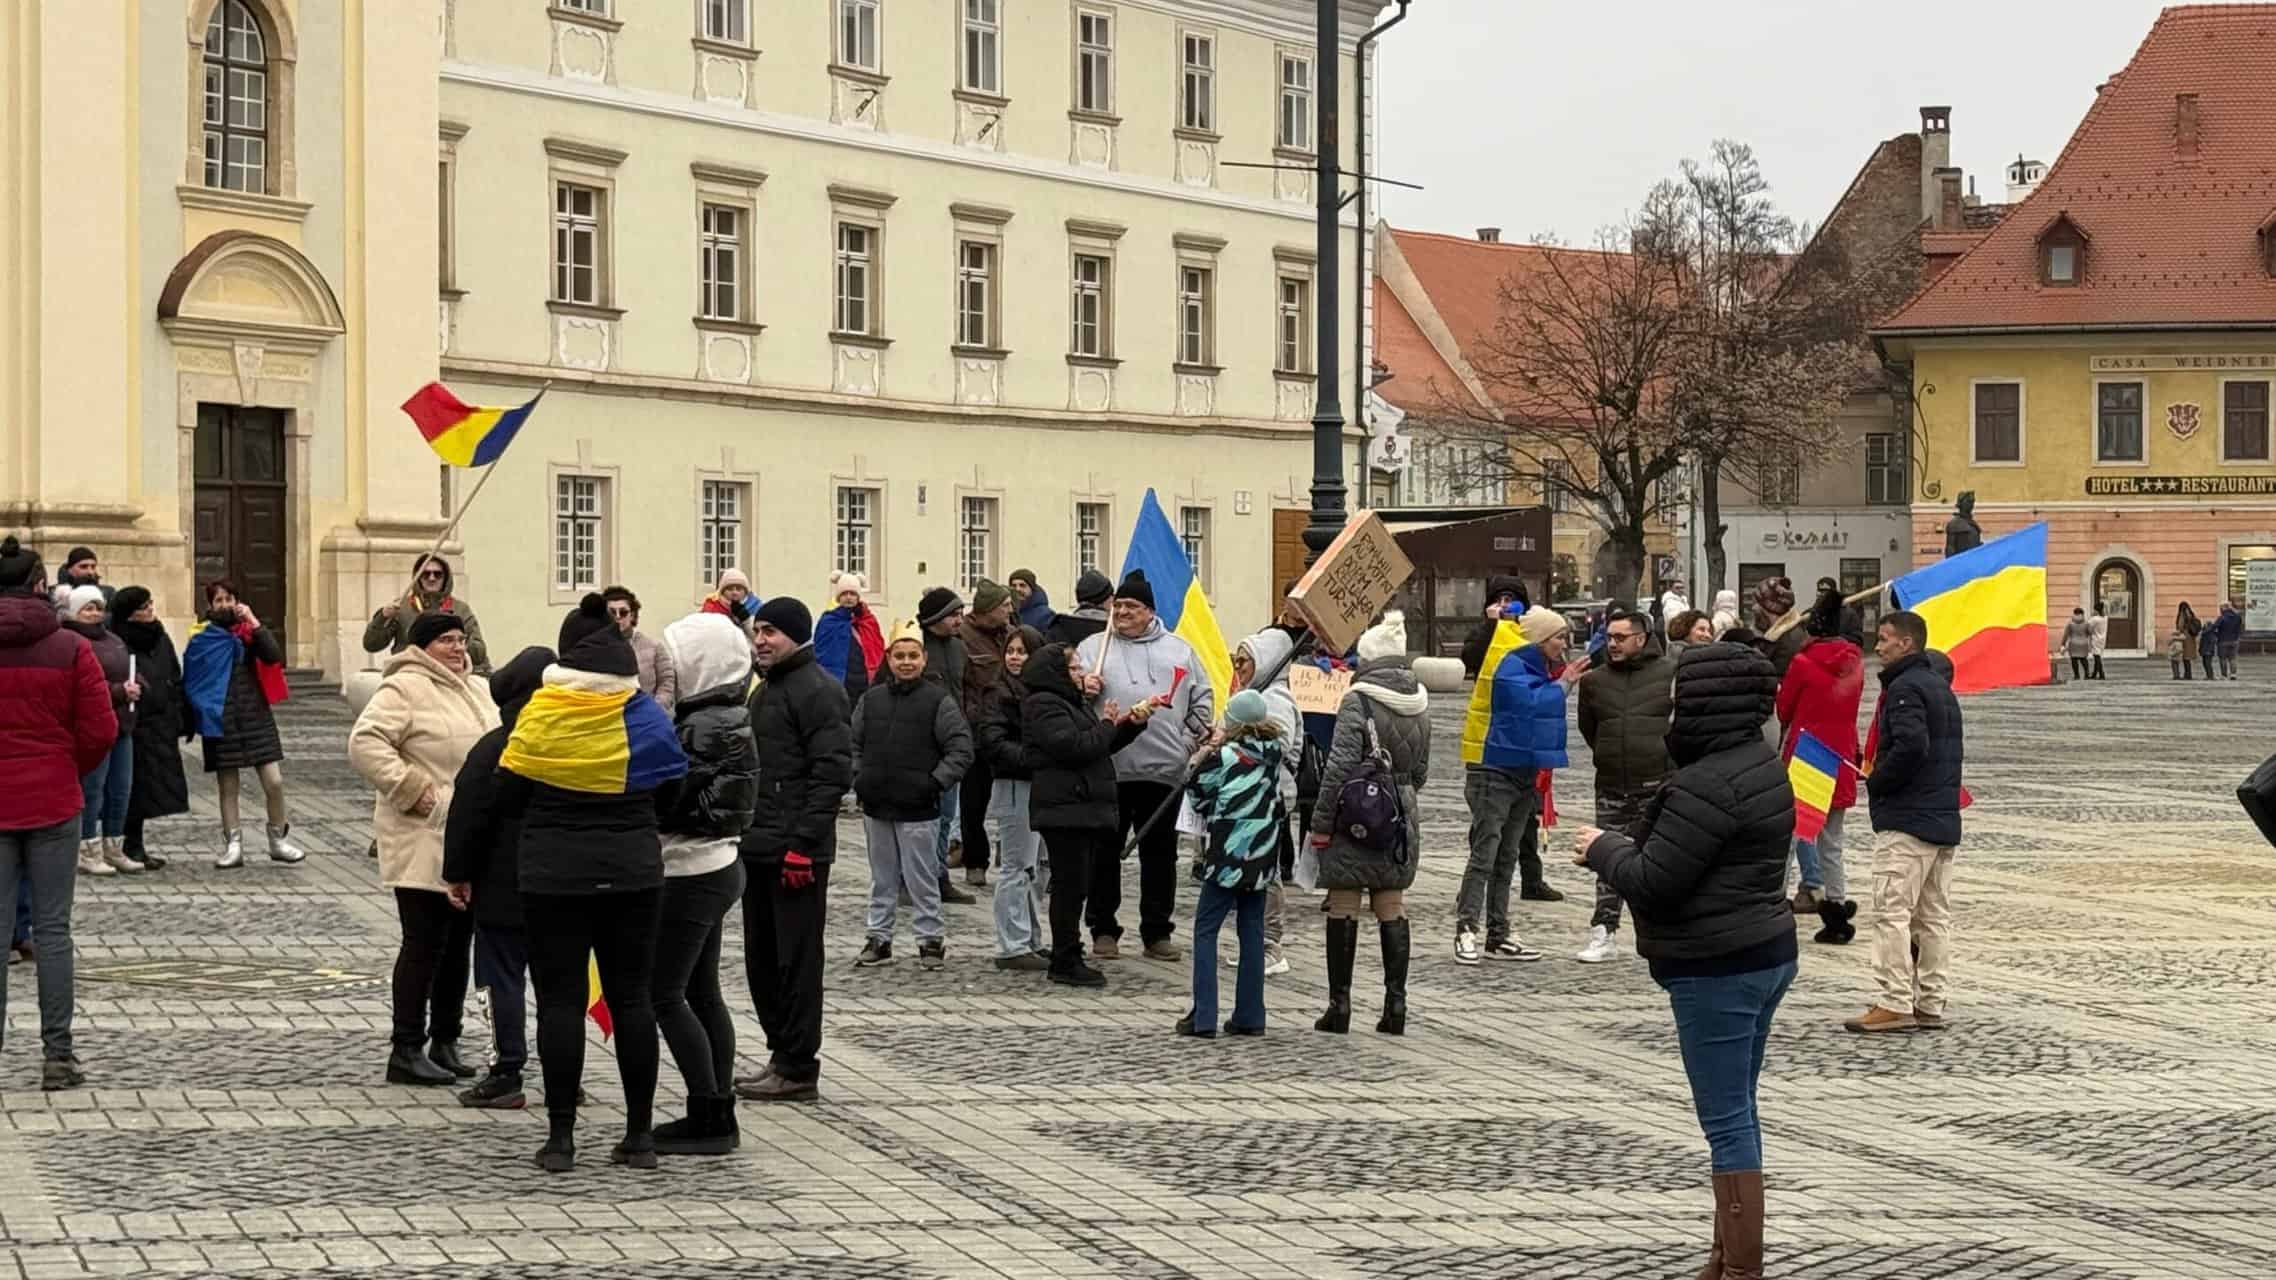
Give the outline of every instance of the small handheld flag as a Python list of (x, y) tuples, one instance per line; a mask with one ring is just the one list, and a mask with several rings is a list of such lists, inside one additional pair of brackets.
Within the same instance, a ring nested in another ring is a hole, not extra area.
[(1789, 767), (1789, 779), (1795, 798), (1795, 817), (1794, 836), (1797, 840), (1816, 841), (1823, 831), (1832, 803), (1839, 771), (1848, 765), (1833, 750), (1807, 730), (1798, 730)]
[(597, 965), (597, 957), (588, 953), (588, 994), (587, 1015), (599, 1029), (607, 1041), (613, 1034), (613, 1017), (605, 1000)]
[(439, 382), (429, 382), (401, 405), (435, 453), (452, 466), (464, 467), (488, 466), (500, 457), (544, 394), (543, 390), (522, 405), (510, 408), (467, 406)]
[(1164, 629), (1183, 638), (1193, 650), (1214, 691), (1216, 703), (1220, 708), (1231, 693), (1232, 671), (1231, 656), (1179, 536), (1166, 517), (1154, 492), (1149, 488), (1142, 501), (1123, 566), (1123, 572), (1142, 571), (1156, 594), (1156, 612)]

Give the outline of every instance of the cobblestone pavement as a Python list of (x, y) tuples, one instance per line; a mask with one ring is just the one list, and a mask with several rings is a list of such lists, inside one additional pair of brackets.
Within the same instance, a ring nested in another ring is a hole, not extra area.
[[(214, 872), (211, 791), (197, 778), (199, 814), (152, 828), (174, 865), (156, 876), (79, 883), (81, 1092), (40, 1093), (30, 971), (17, 967), (0, 1079), (0, 1250), (23, 1275), (600, 1277), (754, 1275), (824, 1280), (1090, 1276), (1557, 1279), (1690, 1276), (1708, 1232), (1707, 1169), (1663, 1001), (1639, 960), (1579, 966), (1587, 885), (1556, 838), (1548, 863), (1568, 902), (1520, 904), (1519, 927), (1548, 963), (1456, 968), (1448, 945), (1465, 819), (1457, 770), (1444, 766), (1427, 791), (1410, 1035), (1375, 1036), (1372, 936), (1361, 952), (1360, 1015), (1348, 1040), (1308, 1029), (1323, 993), (1316, 914), (1293, 911), (1292, 974), (1271, 983), (1272, 1032), (1259, 1042), (1177, 1040), (1184, 967), (1123, 959), (1105, 993), (1068, 991), (990, 967), (985, 907), (952, 908), (950, 966), (858, 972), (859, 829), (847, 823), (833, 916), (826, 1102), (743, 1114), (744, 1150), (633, 1174), (601, 1160), (621, 1112), (605, 1049), (593, 1055), (582, 1166), (556, 1179), (530, 1168), (542, 1113), (468, 1113), (443, 1093), (382, 1085), (394, 915), (365, 857), (370, 798), (344, 765), (345, 706), (312, 697), (287, 708), (288, 772), (307, 865)], [(2105, 684), (1998, 693), (1967, 701), (1972, 809), (1959, 872), (1956, 1024), (1943, 1035), (1862, 1039), (1839, 1028), (1868, 998), (1866, 950), (1811, 946), (1773, 1037), (1763, 1087), (1773, 1276), (2062, 1280), (2276, 1275), (2276, 1023), (2276, 858), (2234, 805), (2232, 787), (2275, 739), (2266, 684), (2176, 685), (2141, 667)], [(1588, 816), (1588, 769), (1577, 741), (1558, 798), (1568, 820)], [(757, 1040), (734, 940), (724, 966), (747, 1058)], [(1438, 761), (1452, 763), (1458, 699), (1440, 700)], [(668, 1062), (660, 1115), (681, 1107)], [(1852, 867), (1867, 865), (1860, 814)]]

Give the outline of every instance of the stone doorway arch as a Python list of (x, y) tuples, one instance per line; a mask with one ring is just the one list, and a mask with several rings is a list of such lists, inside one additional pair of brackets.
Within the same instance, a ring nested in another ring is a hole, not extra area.
[(2126, 545), (2114, 545), (2102, 549), (2085, 561), (2080, 584), (2079, 604), (2091, 610), (2098, 601), (2103, 606), (2108, 625), (2106, 653), (2111, 656), (2140, 657), (2157, 652), (2161, 643), (2155, 608), (2155, 578), (2148, 561)]

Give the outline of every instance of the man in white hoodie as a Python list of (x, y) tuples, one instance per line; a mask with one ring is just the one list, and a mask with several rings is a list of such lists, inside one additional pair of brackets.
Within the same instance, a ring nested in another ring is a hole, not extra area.
[[(1114, 592), (1109, 630), (1083, 641), (1077, 653), (1087, 680), (1106, 699), (1126, 709), (1150, 698), (1163, 701), (1139, 738), (1115, 755), (1122, 841), (1166, 805), (1185, 782), (1189, 757), (1214, 725), (1214, 692), (1191, 647), (1164, 627), (1156, 615), (1153, 589), (1142, 572), (1132, 571)], [(1170, 963), (1182, 959), (1182, 952), (1171, 941), (1178, 874), (1176, 817), (1170, 813), (1148, 829), (1139, 846), (1141, 936), (1146, 958)], [(1095, 959), (1117, 959), (1122, 929), (1117, 918), (1121, 897), (1119, 847), (1099, 853), (1086, 908)]]

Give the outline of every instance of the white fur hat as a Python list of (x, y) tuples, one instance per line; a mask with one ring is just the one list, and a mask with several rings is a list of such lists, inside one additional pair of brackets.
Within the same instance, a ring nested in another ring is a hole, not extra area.
[(865, 578), (860, 574), (842, 570), (832, 573), (829, 582), (829, 598), (834, 605), (837, 595), (849, 591), (866, 596), (867, 586)]
[(1403, 611), (1392, 610), (1386, 613), (1380, 622), (1363, 633), (1357, 642), (1357, 653), (1362, 661), (1405, 655), (1407, 651), (1407, 639)]

